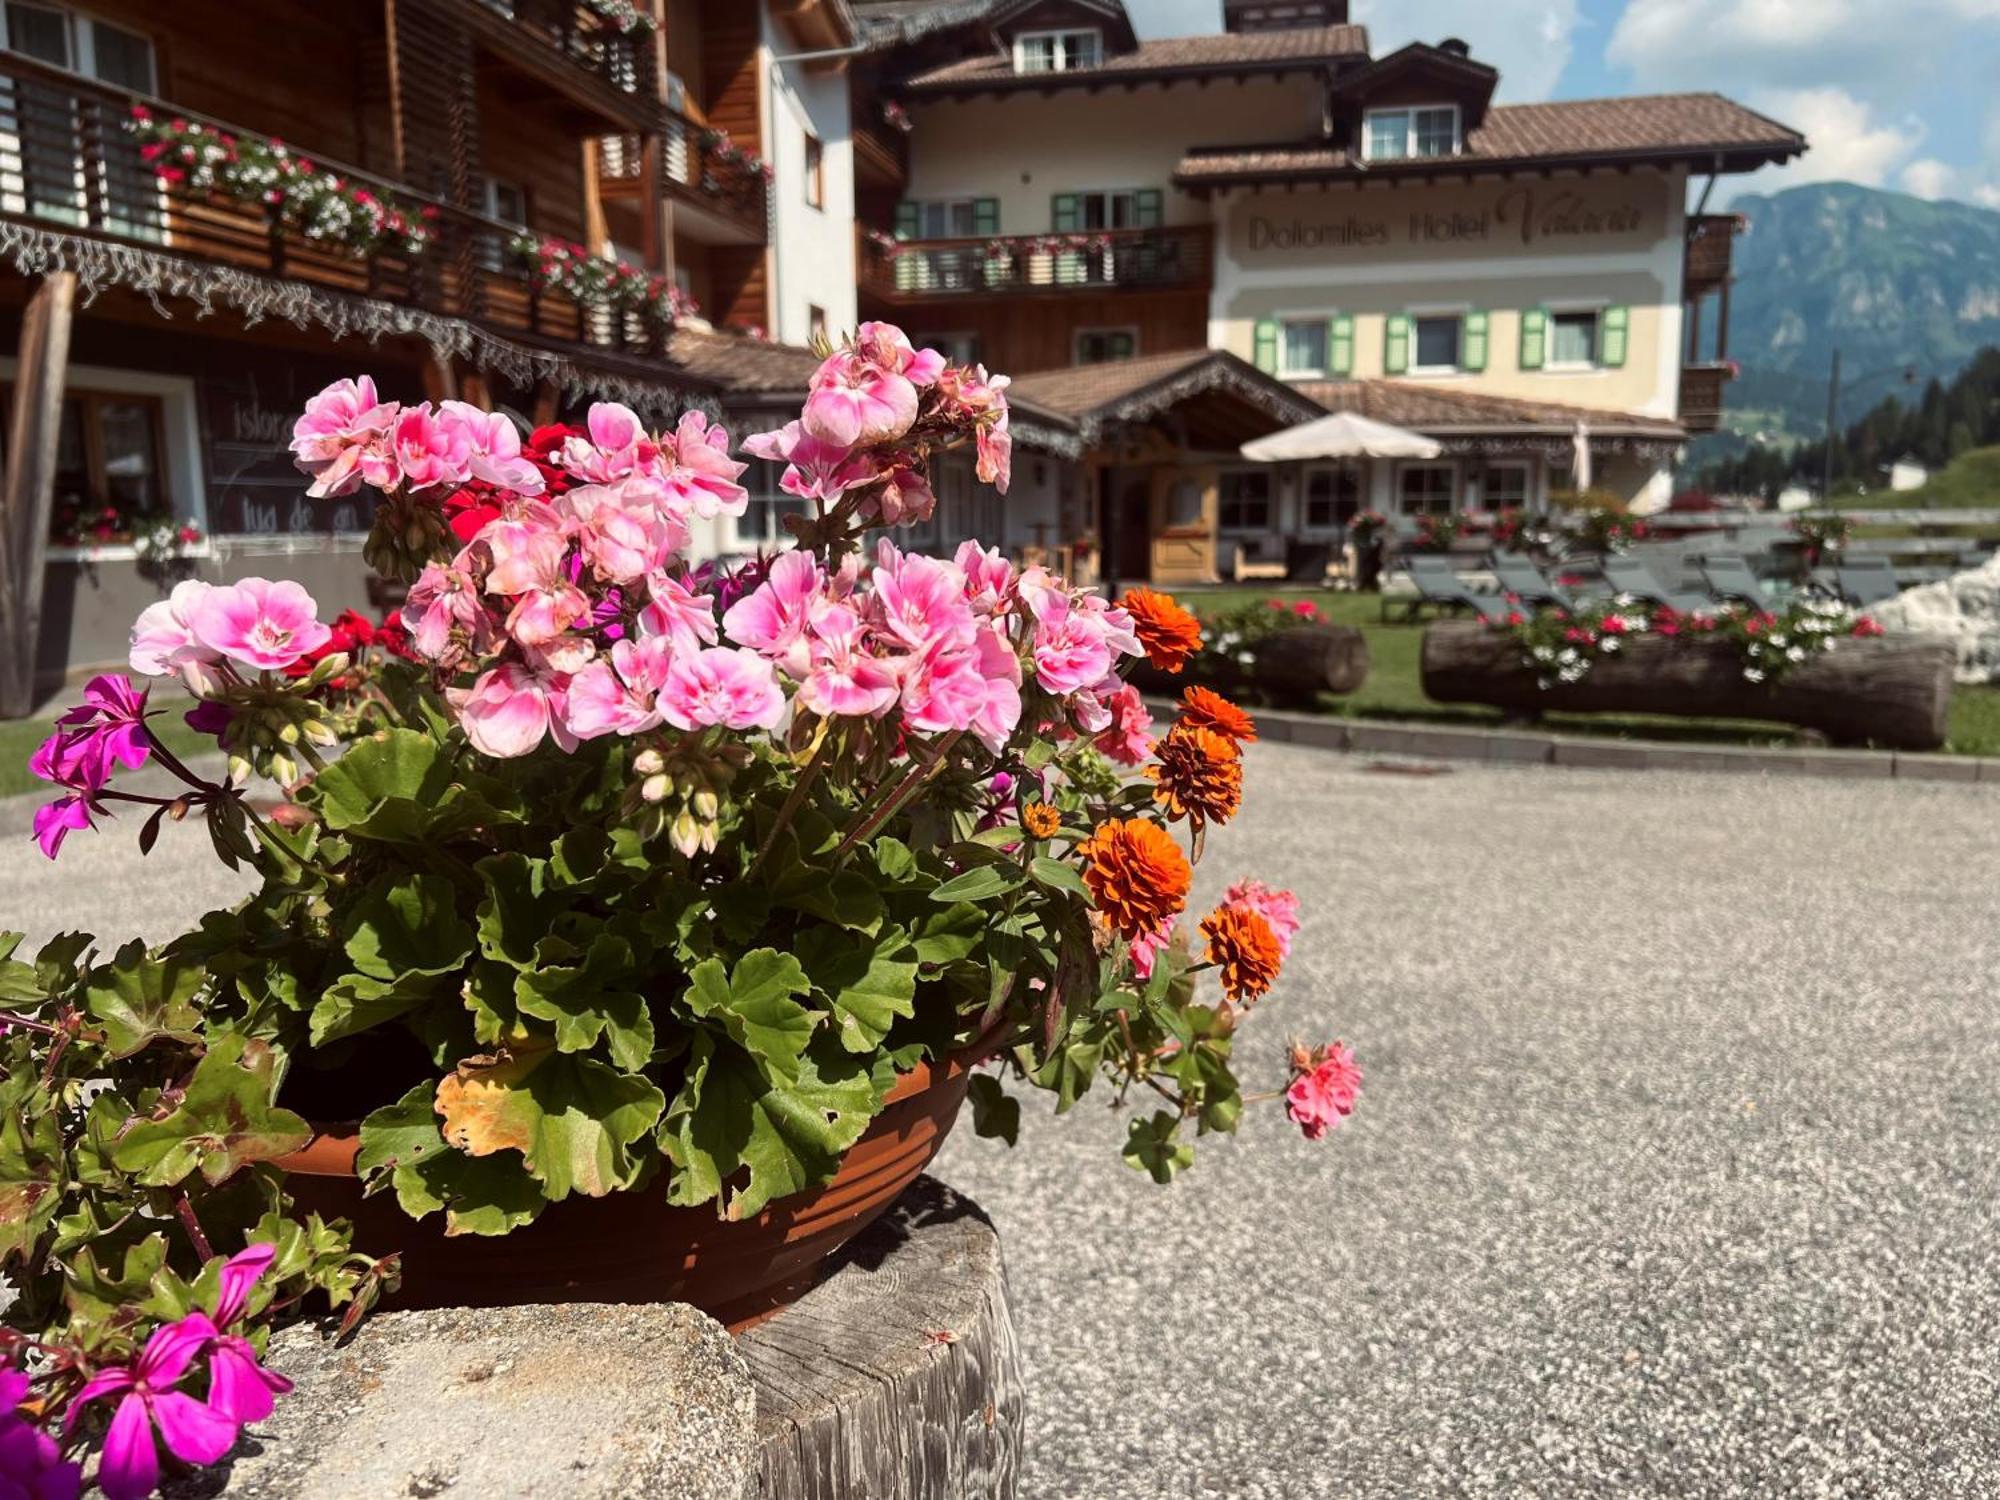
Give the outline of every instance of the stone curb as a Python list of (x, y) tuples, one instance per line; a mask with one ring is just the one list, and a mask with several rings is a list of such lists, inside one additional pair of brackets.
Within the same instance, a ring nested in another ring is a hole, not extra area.
[[(1518, 765), (1547, 765), (1607, 769), (1728, 772), (1856, 780), (1881, 779), (2000, 785), (2000, 758), (1900, 752), (1772, 748), (1694, 744), (1570, 736), (1526, 730), (1436, 726), (1405, 722), (1357, 720), (1273, 710), (1256, 710), (1255, 715), (1261, 740), (1355, 754), (1386, 755)], [(1161, 713), (1172, 713), (1172, 705), (1160, 700), (1153, 705)]]

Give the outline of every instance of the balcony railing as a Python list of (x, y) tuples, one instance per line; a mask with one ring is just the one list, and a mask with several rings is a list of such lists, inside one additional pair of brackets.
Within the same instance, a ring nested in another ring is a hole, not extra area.
[(1688, 220), (1685, 278), (1687, 288), (1691, 291), (1719, 286), (1731, 279), (1734, 237), (1742, 222), (1735, 214), (1693, 216)]
[(482, 12), (512, 24), (504, 28), (480, 24), (476, 29), (490, 40), (537, 61), (557, 60), (590, 76), (600, 88), (635, 100), (641, 114), (650, 114), (652, 105), (659, 97), (657, 54), (651, 26), (642, 23), (627, 32), (587, 0), (459, 0), (477, 23)]
[[(661, 114), (660, 161), (662, 189), (677, 200), (716, 214), (759, 244), (768, 238), (770, 185), (760, 164), (749, 152), (725, 145), (719, 134), (669, 109)], [(625, 189), (627, 180), (635, 181), (642, 170), (640, 143), (636, 135), (606, 139), (600, 147), (600, 184), (614, 193)]]
[(1726, 404), (1726, 386), (1735, 377), (1736, 367), (1730, 362), (1689, 364), (1682, 369), (1679, 396), (1679, 416), (1682, 426), (1691, 433), (1707, 433), (1719, 430)]
[(891, 301), (1002, 293), (1085, 291), (1206, 289), (1211, 285), (1213, 225), (985, 238), (891, 241), (877, 232), (863, 231), (859, 249), (860, 289)]
[[(540, 286), (516, 245), (524, 229), (473, 214), (379, 177), (161, 101), (116, 90), (10, 52), (0, 53), (0, 216), (353, 295), (372, 297), (481, 323), (497, 331), (638, 354), (658, 353), (666, 332), (641, 314), (580, 303)], [(279, 206), (157, 175), (156, 166), (181, 171), (171, 150), (154, 164), (129, 126), (135, 103), (174, 127), (174, 136), (257, 152), (286, 151), (292, 161), (310, 161), (315, 181), (337, 178), (341, 187), (333, 218), (363, 195), (407, 217), (415, 232), (364, 245), (326, 217), (305, 226)], [(188, 137), (186, 126), (199, 126), (202, 136)]]

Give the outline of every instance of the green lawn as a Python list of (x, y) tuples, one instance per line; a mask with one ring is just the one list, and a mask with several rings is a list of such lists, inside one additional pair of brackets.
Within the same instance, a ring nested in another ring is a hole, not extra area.
[[(1331, 622), (1361, 627), (1368, 640), (1371, 662), (1368, 680), (1359, 691), (1345, 698), (1326, 697), (1321, 702), (1328, 713), (1351, 718), (1404, 720), (1491, 727), (1504, 721), (1500, 711), (1476, 706), (1439, 704), (1428, 699), (1421, 688), (1419, 665), (1423, 625), (1381, 621), (1379, 596), (1343, 592), (1287, 589), (1221, 588), (1182, 591), (1183, 602), (1204, 616), (1243, 603), (1273, 598), (1313, 600)], [(1637, 715), (1594, 715), (1551, 713), (1543, 721), (1551, 730), (1626, 738), (1776, 745), (1795, 744), (1798, 732), (1786, 726), (1754, 722)], [(1961, 754), (2000, 755), (2000, 688), (1960, 686), (1953, 693), (1949, 750)]]
[(1881, 489), (1871, 489), (1867, 495), (1847, 495), (1839, 501), (1843, 508), (1873, 509), (1892, 508), (1945, 508), (2000, 509), (2000, 445), (1968, 451), (1931, 477), (1928, 483), (1919, 489), (1899, 493)]
[[(27, 763), (34, 751), (53, 731), (52, 718), (38, 718), (0, 723), (0, 797), (42, 789), (45, 785), (30, 774)], [(182, 720), (181, 709), (188, 705), (182, 700), (171, 711), (157, 715), (150, 722), (172, 753), (181, 757), (215, 751), (215, 738), (191, 731)], [(74, 694), (64, 696), (62, 703), (72, 701)]]

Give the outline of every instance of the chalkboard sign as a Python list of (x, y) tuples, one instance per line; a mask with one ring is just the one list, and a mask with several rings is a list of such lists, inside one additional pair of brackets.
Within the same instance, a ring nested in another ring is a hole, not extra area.
[(366, 533), (380, 495), (367, 488), (336, 498), (313, 498), (306, 494), (308, 480), (296, 467), (288, 448), (292, 426), (308, 397), (345, 372), (329, 367), (258, 361), (259, 368), (204, 375), (198, 381), (209, 493), (209, 528), (212, 534), (274, 537)]

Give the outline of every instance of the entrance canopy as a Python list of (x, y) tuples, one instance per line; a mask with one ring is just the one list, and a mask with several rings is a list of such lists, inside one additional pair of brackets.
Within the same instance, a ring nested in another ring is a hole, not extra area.
[(1325, 459), (1380, 458), (1433, 459), (1443, 451), (1442, 445), (1431, 437), (1343, 410), (1243, 444), (1242, 456), (1256, 462), (1271, 463)]

